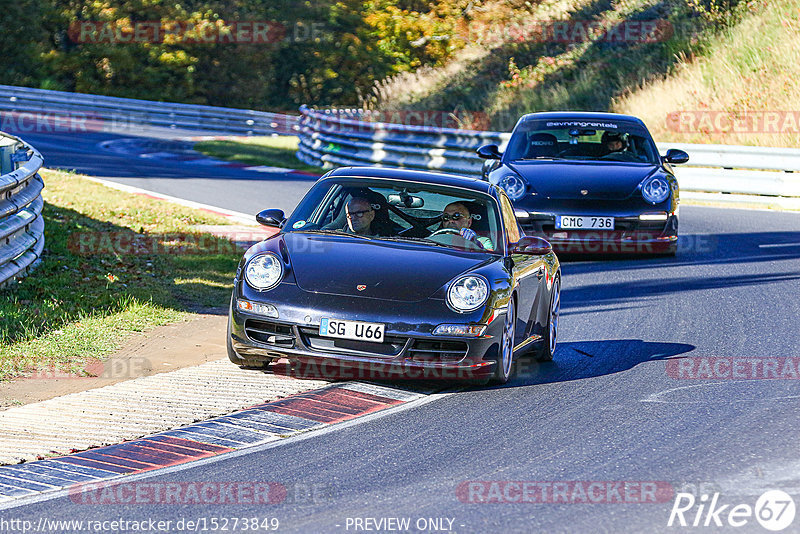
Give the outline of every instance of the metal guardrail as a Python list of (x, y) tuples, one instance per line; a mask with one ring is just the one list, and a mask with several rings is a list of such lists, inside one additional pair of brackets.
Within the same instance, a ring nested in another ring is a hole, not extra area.
[(370, 122), (368, 113), (360, 111), (337, 111), (333, 110), (317, 111), (301, 106), (299, 158), (306, 163), (325, 167), (339, 165), (385, 165), (435, 170), (469, 175), (480, 174), (482, 162), (475, 154), (475, 149), (484, 144), (506, 145), (510, 134), (506, 133), (438, 128), (377, 122)]
[[(314, 110), (302, 105), (301, 110), (300, 144), (297, 157), (306, 163), (326, 167), (349, 165), (386, 165), (480, 176), (483, 162), (475, 153), (475, 149), (484, 144), (497, 144), (502, 150), (510, 137), (510, 133), (464, 130), (370, 122), (369, 113), (358, 110)], [(658, 148), (662, 153), (671, 148), (685, 150), (691, 157), (689, 164), (676, 167), (675, 171), (682, 191), (716, 193), (728, 193), (780, 197), (800, 197), (800, 174), (800, 153), (798, 149), (713, 145), (658, 143)]]
[(17, 131), (25, 131), (24, 125), (29, 124), (32, 130), (44, 121), (43, 117), (68, 116), (72, 124), (76, 121), (99, 122), (103, 131), (128, 132), (137, 126), (145, 125), (177, 129), (235, 135), (297, 134), (298, 127), (298, 116), (232, 108), (160, 102), (0, 85), (0, 110), (12, 115), (8, 118), (13, 121), (15, 113), (22, 127), (18, 127)]
[(43, 163), (43, 158), (37, 150), (20, 139), (0, 132), (0, 286), (5, 285), (17, 278), (24, 276), (37, 265), (40, 260), (44, 246), (44, 223), (42, 215), (43, 201), (41, 193), (45, 185), (38, 172)]

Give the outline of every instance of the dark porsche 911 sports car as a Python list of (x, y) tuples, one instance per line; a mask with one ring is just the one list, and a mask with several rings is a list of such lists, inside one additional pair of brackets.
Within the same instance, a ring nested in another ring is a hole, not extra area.
[(677, 247), (679, 187), (670, 165), (688, 162), (688, 154), (674, 148), (661, 157), (643, 122), (635, 117), (605, 113), (549, 112), (524, 115), (516, 124), (505, 151), (501, 154), (496, 144), (478, 148), (478, 155), (487, 160), (484, 166), (484, 178), (504, 189), (513, 201), (518, 220), (527, 234), (546, 237), (558, 253), (594, 253), (675, 254)]
[(342, 168), (327, 173), (310, 190), (287, 220), (281, 210), (265, 210), (256, 217), (263, 224), (280, 228), (278, 234), (250, 247), (239, 264), (232, 297), (227, 340), (229, 359), (240, 366), (263, 366), (282, 356), (300, 365), (332, 363), (337, 367), (367, 369), (374, 376), (506, 382), (511, 374), (513, 357), (531, 351), (541, 360), (551, 360), (556, 347), (560, 299), (560, 265), (547, 240), (521, 234), (510, 200), (501, 188), (481, 180), (428, 172), (371, 168)]

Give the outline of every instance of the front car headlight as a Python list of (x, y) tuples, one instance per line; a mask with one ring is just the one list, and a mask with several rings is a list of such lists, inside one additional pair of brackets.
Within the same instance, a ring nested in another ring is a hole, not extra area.
[(489, 294), (489, 285), (484, 277), (476, 275), (466, 275), (455, 280), (450, 286), (447, 295), (447, 299), (448, 303), (452, 309), (460, 313), (465, 313), (473, 311), (481, 307), (487, 301)]
[(271, 289), (277, 285), (283, 277), (283, 263), (274, 253), (263, 253), (252, 257), (248, 262), (245, 268), (245, 279), (250, 286), (257, 290), (262, 291)]
[(516, 201), (522, 198), (526, 192), (526, 184), (524, 180), (516, 174), (508, 174), (499, 180), (498, 184), (507, 194), (512, 201)]
[(664, 177), (658, 176), (654, 176), (649, 178), (642, 184), (641, 191), (643, 198), (648, 202), (652, 204), (657, 204), (663, 202), (669, 197), (670, 191), (670, 186), (668, 182)]

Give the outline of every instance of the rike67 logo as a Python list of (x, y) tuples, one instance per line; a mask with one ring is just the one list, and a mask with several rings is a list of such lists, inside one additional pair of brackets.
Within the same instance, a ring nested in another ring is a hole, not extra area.
[(711, 498), (706, 494), (701, 495), (698, 500), (692, 493), (677, 493), (669, 518), (667, 526), (718, 527), (740, 527), (750, 524), (753, 518), (764, 528), (770, 531), (782, 531), (791, 525), (794, 521), (796, 510), (795, 502), (789, 494), (780, 490), (769, 490), (762, 494), (756, 501), (754, 506), (744, 503), (734, 504), (721, 502), (720, 493), (714, 493)]

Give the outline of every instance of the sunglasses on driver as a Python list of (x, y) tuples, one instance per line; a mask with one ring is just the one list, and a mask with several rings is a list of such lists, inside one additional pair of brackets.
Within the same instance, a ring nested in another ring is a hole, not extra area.
[(459, 212), (456, 212), (451, 214), (445, 213), (441, 216), (441, 220), (444, 221), (451, 221), (449, 220), (457, 221), (462, 219), (463, 218), (469, 218), (470, 216), (465, 215)]

